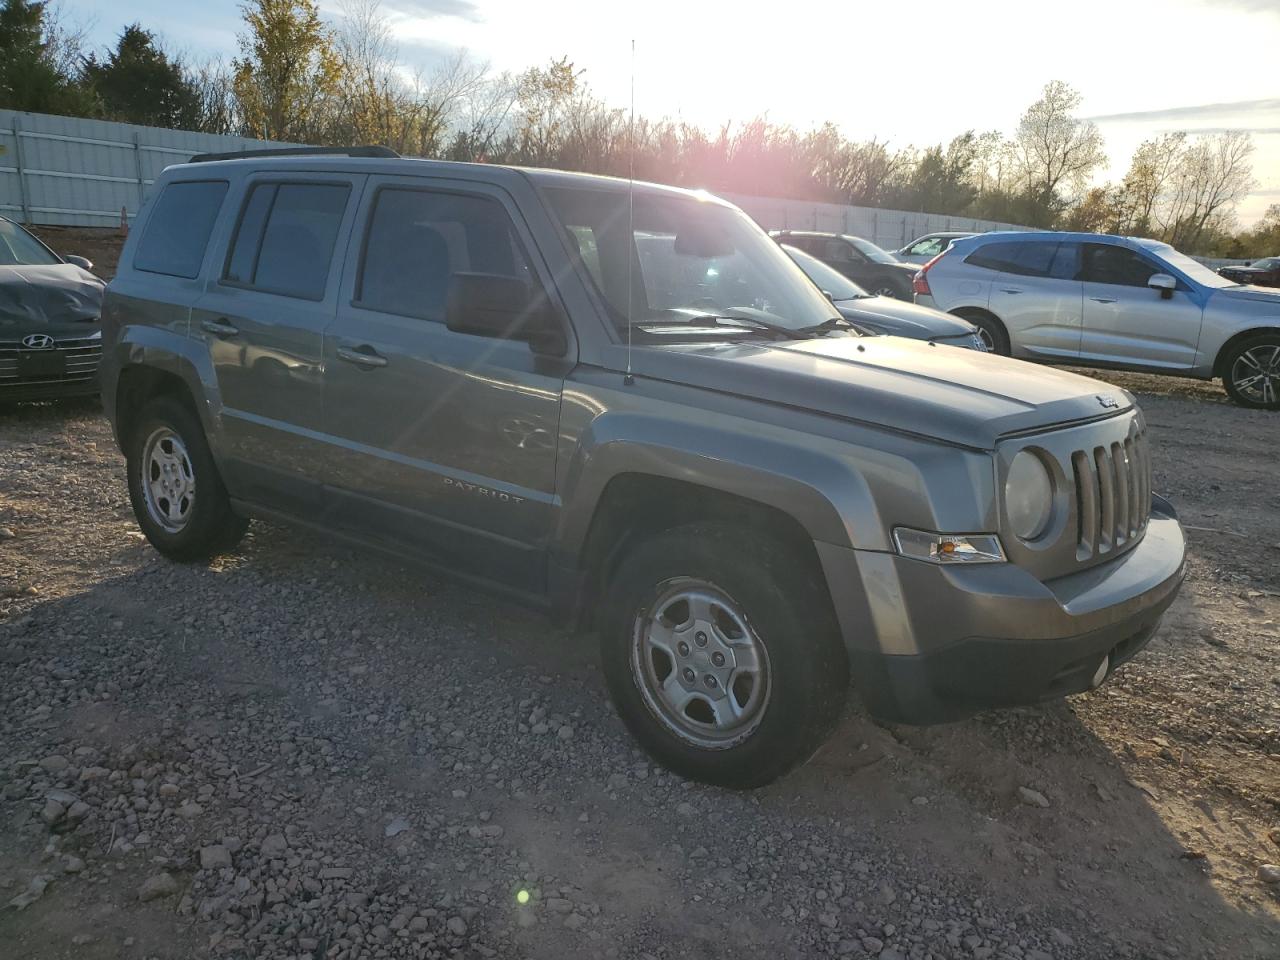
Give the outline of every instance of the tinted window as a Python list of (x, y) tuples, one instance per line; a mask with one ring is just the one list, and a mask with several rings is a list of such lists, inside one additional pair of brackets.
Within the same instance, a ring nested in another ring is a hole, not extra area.
[(1084, 280), (1100, 283), (1145, 287), (1150, 277), (1161, 270), (1153, 263), (1135, 252), (1121, 246), (1101, 244), (1085, 244), (1085, 261)]
[[(515, 238), (513, 225), (501, 204), (486, 198), (404, 189), (383, 189), (378, 193), (367, 234), (356, 298), (362, 307), (442, 322), (451, 274), (469, 272), (495, 274), (532, 281), (530, 270)], [(594, 235), (587, 246), (594, 252)]]
[(1078, 279), (1079, 244), (1051, 241), (1028, 241), (1024, 242), (1001, 242), (986, 244), (968, 256), (964, 262), (983, 268), (1019, 276), (1051, 278), (1069, 280)]
[(226, 279), (269, 292), (315, 300), (323, 299), (334, 248), (350, 190), (347, 184), (286, 184), (259, 184), (254, 187), (243, 212), (227, 267)]
[(0, 219), (0, 265), (50, 265), (58, 263), (60, 260), (24, 229), (11, 221)]
[(228, 188), (228, 181), (171, 182), (163, 190), (148, 221), (134, 258), (134, 269), (191, 279), (197, 277), (213, 227)]
[(860, 257), (855, 257), (855, 253), (849, 245), (842, 240), (831, 239), (824, 242), (821, 259), (837, 262), (848, 262), (863, 259)]

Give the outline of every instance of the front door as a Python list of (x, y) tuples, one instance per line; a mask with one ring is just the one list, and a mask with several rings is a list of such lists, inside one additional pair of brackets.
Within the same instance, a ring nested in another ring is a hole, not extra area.
[(1165, 299), (1160, 291), (1146, 286), (1152, 274), (1167, 272), (1167, 268), (1135, 250), (1115, 244), (1087, 243), (1085, 247), (1084, 282), (1084, 317), (1081, 360), (1174, 370), (1188, 370), (1195, 363), (1202, 318), (1202, 306), (1191, 289), (1181, 280), (1169, 299)]
[(332, 520), (338, 525), (409, 548), (458, 571), (486, 577), (532, 593), (545, 589), (545, 546), (555, 521), (554, 483), (561, 391), (573, 359), (538, 355), (526, 343), (452, 332), (443, 323), (450, 276), (462, 272), (502, 274), (551, 290), (548, 273), (527, 255), (532, 246), (515, 208), (500, 189), (446, 181), (387, 177), (371, 179), (351, 248), (340, 307), (324, 338), (324, 429), (332, 448), (325, 477)]
[(339, 271), (333, 265), (363, 177), (336, 175), (303, 176), (286, 174), (249, 179), (226, 256), (208, 290), (192, 307), (191, 334), (206, 343), (221, 397), (222, 456), (224, 477), (233, 496), (311, 517), (320, 506), (319, 464), (324, 447), (316, 439), (321, 428), (321, 376), (323, 332), (335, 313)]

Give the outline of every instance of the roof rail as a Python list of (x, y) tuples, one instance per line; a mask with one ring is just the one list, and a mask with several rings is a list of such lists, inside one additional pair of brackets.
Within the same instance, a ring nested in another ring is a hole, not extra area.
[(215, 153), (205, 153), (193, 155), (187, 162), (194, 163), (278, 156), (336, 156), (390, 158), (401, 158), (400, 154), (383, 145), (362, 145), (349, 147), (331, 146), (279, 147)]

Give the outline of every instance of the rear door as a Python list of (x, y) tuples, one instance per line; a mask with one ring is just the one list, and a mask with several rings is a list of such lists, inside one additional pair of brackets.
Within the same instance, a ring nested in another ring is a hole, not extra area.
[(1087, 242), (1084, 246), (1084, 318), (1081, 360), (1177, 370), (1187, 370), (1195, 363), (1202, 318), (1202, 306), (1192, 290), (1181, 279), (1169, 300), (1146, 284), (1153, 274), (1170, 272), (1159, 261), (1124, 245)]
[(983, 245), (966, 258), (967, 265), (998, 272), (991, 286), (990, 309), (1003, 323), (1008, 331), (1013, 355), (1049, 359), (1076, 358), (1080, 348), (1083, 286), (1079, 278), (1080, 243), (1052, 240), (996, 242)]
[(348, 257), (340, 306), (324, 337), (324, 429), (331, 447), (326, 469), (331, 522), (362, 534), (397, 543), (453, 569), (537, 594), (545, 587), (545, 546), (553, 527), (555, 470), (561, 392), (573, 358), (537, 355), (526, 343), (457, 333), (444, 326), (444, 311), (451, 275), (467, 272), (517, 277), (534, 288), (553, 289), (549, 272), (529, 253), (535, 249), (520, 214), (503, 190), (483, 185), (425, 178), (373, 177)]
[(321, 378), (323, 331), (335, 314), (340, 272), (334, 266), (364, 179), (363, 175), (274, 173), (249, 177), (240, 198), (239, 214), (215, 280), (193, 307), (191, 333), (206, 342), (222, 401), (223, 470), (232, 495), (293, 513), (311, 515), (321, 504), (321, 483), (317, 466), (325, 446), (316, 439), (323, 427)]

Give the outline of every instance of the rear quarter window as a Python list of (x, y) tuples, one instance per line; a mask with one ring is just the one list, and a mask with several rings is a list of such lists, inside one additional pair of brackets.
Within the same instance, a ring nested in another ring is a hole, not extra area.
[(170, 182), (164, 187), (148, 220), (132, 264), (136, 270), (189, 279), (198, 277), (212, 230), (228, 190), (228, 180)]

